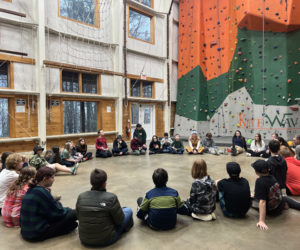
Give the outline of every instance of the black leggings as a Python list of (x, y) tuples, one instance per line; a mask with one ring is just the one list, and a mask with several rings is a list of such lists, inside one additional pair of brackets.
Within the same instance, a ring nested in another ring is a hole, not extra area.
[(92, 157), (92, 153), (90, 152), (88, 152), (82, 156), (85, 158), (87, 158), (87, 160), (90, 160)]
[(103, 150), (101, 150), (97, 149), (96, 153), (96, 157), (97, 157), (103, 158), (112, 157), (112, 153), (108, 150), (107, 151)]
[(34, 242), (42, 241), (51, 238), (59, 236), (72, 232), (78, 225), (77, 221), (76, 223), (77, 218), (76, 211), (74, 210), (69, 210), (66, 215), (63, 219), (50, 225), (45, 232), (42, 233), (37, 237), (33, 239), (29, 239), (23, 238), (26, 240)]
[(300, 210), (300, 202), (298, 202), (295, 200), (286, 196), (283, 196), (283, 201), (287, 203), (290, 209), (291, 208), (296, 210)]

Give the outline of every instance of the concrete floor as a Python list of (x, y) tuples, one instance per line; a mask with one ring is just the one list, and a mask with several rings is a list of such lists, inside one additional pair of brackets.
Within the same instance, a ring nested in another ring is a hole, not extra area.
[[(284, 211), (281, 216), (274, 218), (266, 218), (269, 231), (263, 232), (255, 227), (258, 220), (258, 213), (251, 208), (246, 219), (225, 219), (217, 203), (216, 215), (218, 220), (211, 222), (202, 222), (194, 220), (190, 217), (178, 215), (178, 220), (176, 228), (170, 231), (156, 232), (141, 224), (139, 220), (134, 216), (135, 226), (116, 243), (106, 249), (229, 249), (290, 249), (299, 249), (300, 212), (291, 209)], [(253, 193), (256, 176), (250, 164), (257, 159), (242, 155), (235, 157), (228, 155), (215, 156), (206, 154), (201, 156), (185, 155), (156, 155), (116, 157), (108, 159), (96, 159), (80, 164), (77, 176), (56, 176), (52, 193), (61, 195), (63, 205), (74, 208), (78, 195), (82, 192), (90, 189), (89, 178), (91, 170), (97, 167), (105, 170), (108, 175), (108, 181), (107, 190), (117, 194), (122, 206), (130, 206), (136, 214), (136, 198), (143, 195), (148, 190), (153, 187), (152, 178), (153, 170), (159, 167), (165, 168), (169, 174), (168, 186), (177, 189), (182, 199), (187, 199), (193, 179), (190, 175), (190, 171), (193, 161), (199, 157), (205, 159), (208, 165), (208, 172), (214, 180), (227, 177), (225, 165), (227, 161), (237, 161), (242, 167), (242, 176), (248, 179)], [(77, 230), (69, 235), (59, 237), (40, 243), (27, 243), (20, 237), (19, 229), (6, 228), (1, 221), (0, 230), (0, 249), (88, 249), (80, 244)], [(300, 202), (300, 197), (295, 198)]]

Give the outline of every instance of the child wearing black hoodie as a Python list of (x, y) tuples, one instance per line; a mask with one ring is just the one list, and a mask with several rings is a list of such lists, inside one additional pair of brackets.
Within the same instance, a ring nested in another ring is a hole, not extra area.
[(152, 138), (152, 141), (150, 142), (149, 151), (150, 149), (149, 154), (153, 154), (162, 153), (161, 144), (156, 135), (155, 134)]
[(280, 189), (282, 189), (286, 188), (286, 184), (287, 164), (285, 160), (285, 159), (278, 154), (280, 149), (280, 142), (277, 140), (273, 140), (269, 142), (269, 150), (271, 154), (271, 156), (267, 161), (271, 175), (273, 175), (279, 184), (280, 185)]

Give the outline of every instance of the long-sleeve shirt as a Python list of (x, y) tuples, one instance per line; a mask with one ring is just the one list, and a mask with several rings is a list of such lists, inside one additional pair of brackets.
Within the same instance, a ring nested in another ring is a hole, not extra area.
[(163, 137), (161, 141), (161, 143), (162, 147), (165, 143), (169, 143), (171, 145), (173, 142), (171, 138), (170, 137), (168, 138)]
[(5, 169), (1, 171), (0, 176), (0, 207), (1, 209), (3, 205), (6, 197), (7, 192), (10, 187), (15, 181), (17, 179), (18, 179), (19, 174), (16, 171), (12, 170)]
[(202, 139), (202, 146), (206, 149), (210, 148), (210, 147), (214, 148), (216, 147), (215, 143), (213, 139), (207, 139), (206, 137)]
[(188, 210), (186, 206), (180, 197), (177, 191), (171, 188), (165, 186), (160, 188), (155, 188), (147, 192), (139, 208), (138, 207), (137, 217), (143, 220), (148, 213), (149, 217), (149, 223), (153, 228), (158, 229), (165, 230), (173, 228), (176, 224), (177, 217), (177, 213), (182, 214), (188, 214)]
[(55, 201), (49, 191), (43, 187), (39, 186), (34, 187), (29, 189), (25, 195), (23, 199), (21, 208), (20, 219), (21, 232), (22, 236), (28, 239), (33, 239), (40, 236), (50, 226), (48, 225), (53, 223), (63, 219), (66, 215), (69, 208), (64, 208), (59, 202)]
[(96, 149), (102, 150), (106, 150), (108, 149), (107, 142), (105, 137), (98, 137), (96, 141)]
[(175, 140), (171, 145), (171, 147), (175, 147), (176, 149), (180, 149), (184, 150), (184, 147), (182, 142), (181, 141), (177, 141)]
[(133, 136), (133, 137), (136, 136), (141, 140), (142, 144), (146, 144), (146, 140), (147, 136), (145, 131), (142, 127), (141, 130), (135, 129)]
[(265, 150), (265, 144), (263, 140), (261, 141), (261, 145), (258, 144), (260, 143), (255, 143), (255, 141), (254, 139), (251, 143), (250, 149), (255, 152), (260, 152)]
[(134, 151), (135, 150), (139, 150), (139, 148), (143, 146), (142, 142), (139, 140), (133, 139), (132, 138), (131, 143), (130, 145), (132, 150)]
[(247, 149), (247, 145), (244, 137), (238, 137), (234, 136), (232, 139), (232, 142), (233, 146), (238, 146), (245, 149), (246, 151)]
[(194, 148), (198, 150), (200, 146), (200, 139), (199, 137), (195, 138), (194, 138), (191, 136), (188, 141), (189, 145), (193, 150)]
[(127, 145), (125, 141), (123, 139), (120, 144), (118, 141), (118, 139), (115, 139), (113, 143), (113, 149), (119, 151), (117, 150), (121, 150), (127, 148)]
[(155, 148), (155, 145), (158, 145), (158, 148), (159, 150), (161, 147), (161, 143), (158, 141), (155, 142), (153, 141), (152, 140), (149, 146), (150, 151), (154, 151), (157, 150), (157, 148)]
[(29, 188), (27, 184), (21, 189), (15, 191), (11, 194), (7, 195), (1, 212), (2, 213), (2, 217), (4, 222), (7, 227), (15, 227), (19, 226), (19, 224), (21, 205), (22, 201), (28, 189)]

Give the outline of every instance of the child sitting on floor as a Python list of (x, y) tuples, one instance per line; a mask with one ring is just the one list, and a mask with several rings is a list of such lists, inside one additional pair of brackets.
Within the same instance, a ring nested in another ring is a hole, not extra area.
[(73, 175), (75, 175), (78, 167), (78, 164), (71, 168), (67, 168), (66, 166), (61, 165), (58, 163), (50, 164), (46, 161), (44, 157), (42, 157), (42, 153), (44, 149), (39, 145), (37, 146), (35, 146), (33, 150), (34, 152), (34, 156), (30, 158), (29, 163), (32, 166), (36, 168), (37, 171), (40, 168), (45, 166), (53, 169), (57, 171), (60, 171), (69, 173)]
[(28, 189), (28, 183), (34, 178), (36, 173), (36, 169), (33, 167), (25, 167), (20, 170), (20, 174), (18, 178), (9, 189), (7, 193), (5, 201), (1, 212), (2, 214), (3, 220), (6, 226), (9, 227), (17, 227), (19, 226), (19, 222), (21, 206), (22, 200)]
[(118, 135), (114, 141), (113, 143), (113, 147), (112, 152), (114, 156), (123, 156), (128, 154), (128, 148), (126, 143), (123, 139), (121, 135)]
[(201, 146), (200, 138), (197, 133), (198, 132), (194, 130), (189, 138), (189, 142), (188, 140), (189, 146), (186, 147), (186, 151), (190, 154), (199, 154), (203, 153), (204, 149), (205, 148)]
[(137, 201), (138, 205), (137, 217), (147, 223), (149, 227), (155, 230), (166, 230), (174, 228), (176, 224), (177, 218), (177, 213), (182, 214), (188, 214), (188, 210), (184, 203), (179, 196), (178, 192), (175, 190), (166, 186), (168, 179), (168, 175), (167, 171), (161, 168), (157, 168), (154, 172), (152, 176), (153, 181), (156, 187), (147, 192), (144, 198), (140, 197)]
[(149, 151), (150, 149), (149, 154), (153, 154), (162, 153), (161, 144), (156, 135), (155, 135), (152, 137), (152, 141), (150, 142), (149, 149)]
[(112, 153), (110, 152), (108, 148), (106, 139), (104, 135), (104, 132), (101, 128), (98, 132), (98, 137), (96, 141), (96, 157), (106, 158), (111, 157), (112, 157)]
[(186, 204), (188, 206), (190, 213), (193, 218), (205, 221), (209, 221), (217, 218), (213, 212), (216, 208), (216, 200), (217, 190), (215, 182), (207, 173), (207, 167), (206, 162), (202, 159), (200, 159), (195, 161), (192, 167), (191, 172), (192, 177), (195, 179), (192, 185), (190, 193), (190, 197), (187, 199)]
[(61, 153), (61, 159), (63, 164), (64, 162), (64, 165), (69, 166), (73, 166), (73, 165), (78, 163), (79, 161), (79, 159), (76, 159), (72, 157), (72, 146), (70, 142), (67, 142), (64, 147), (64, 148)]
[(91, 159), (93, 158), (92, 156), (92, 152), (87, 152), (87, 145), (84, 138), (80, 138), (78, 141), (78, 142), (75, 148), (77, 153), (80, 153), (81, 154), (83, 158), (82, 157), (82, 161), (86, 161)]
[(164, 153), (170, 153), (171, 151), (171, 145), (173, 142), (171, 138), (169, 137), (167, 132), (163, 134), (165, 135), (164, 136), (161, 141), (162, 151)]
[(267, 162), (263, 160), (257, 160), (252, 165), (253, 169), (254, 168), (256, 175), (260, 178), (256, 179), (255, 188), (254, 203), (254, 207), (256, 207), (258, 202), (259, 214), (259, 221), (256, 226), (262, 230), (268, 230), (268, 227), (265, 222), (266, 215), (274, 215), (272, 216), (278, 215), (282, 212), (284, 208), (288, 209), (289, 207), (300, 211), (300, 203), (288, 197), (282, 195), (280, 185), (276, 180), (269, 172), (269, 166)]
[(183, 154), (184, 152), (184, 147), (182, 141), (181, 142), (179, 134), (176, 134), (175, 139), (175, 140), (171, 145), (171, 153), (176, 154)]
[(131, 140), (131, 144), (130, 145), (132, 150), (132, 154), (135, 155), (145, 155), (147, 147), (146, 149), (140, 139), (136, 136), (133, 136), (135, 137)]
[(212, 135), (211, 133), (207, 133), (205, 139), (204, 137), (202, 141), (202, 145), (204, 148), (204, 152), (209, 153), (216, 155), (218, 155), (217, 148), (213, 139), (212, 140)]
[(217, 181), (217, 187), (219, 192), (219, 196), (220, 206), (224, 215), (228, 217), (235, 218), (241, 218), (245, 216), (251, 205), (250, 190), (249, 184), (246, 178), (240, 177), (241, 168), (239, 164), (235, 162), (228, 162), (226, 165), (226, 169), (228, 174), (230, 178)]

